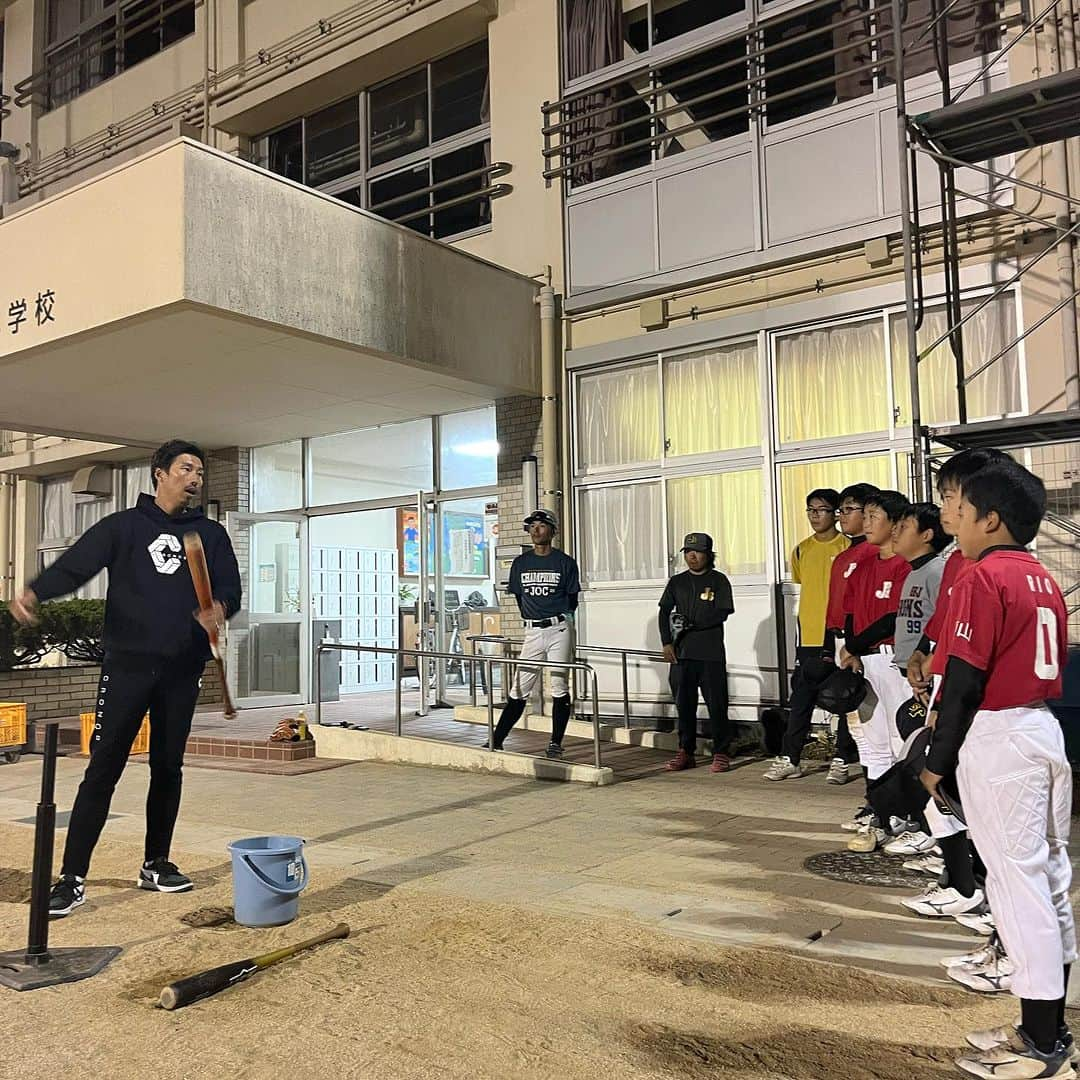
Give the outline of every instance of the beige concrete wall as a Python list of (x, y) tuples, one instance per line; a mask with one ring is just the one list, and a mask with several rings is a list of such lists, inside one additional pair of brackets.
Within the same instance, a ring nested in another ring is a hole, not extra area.
[(512, 194), (493, 201), (493, 232), (458, 242), (456, 246), (527, 275), (539, 274), (547, 264), (553, 268), (556, 292), (563, 292), (562, 226), (560, 185), (545, 186), (542, 176), (543, 165), (540, 102), (559, 96), (557, 5), (549, 0), (501, 0), (499, 17), (489, 25), (492, 119), (492, 160), (510, 162), (514, 171), (503, 179), (514, 187)]
[[(184, 175), (167, 151), (115, 169), (105, 180), (92, 180), (62, 195), (0, 221), (0, 259), (12, 269), (5, 278), (3, 299), (25, 298), (28, 306), (27, 320), (15, 335), (5, 330), (0, 336), (0, 358), (180, 300), (184, 289)], [(54, 293), (53, 319), (38, 326), (35, 319), (36, 295), (48, 289)]]

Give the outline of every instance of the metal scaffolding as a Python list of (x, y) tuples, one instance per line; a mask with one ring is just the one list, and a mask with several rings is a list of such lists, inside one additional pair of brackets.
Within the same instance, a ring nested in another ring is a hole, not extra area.
[[(904, 24), (906, 0), (891, 0), (897, 73), (897, 121), (908, 350), (913, 430), (913, 490), (922, 499), (930, 486), (931, 450), (934, 444), (958, 448), (983, 444), (1015, 449), (1080, 441), (1080, 359), (1077, 347), (1077, 288), (1073, 251), (1080, 228), (1080, 199), (1070, 193), (1067, 140), (1080, 134), (1080, 75), (1076, 55), (1077, 0), (1053, 0), (1033, 15), (1025, 10), (1020, 20), (1002, 26), (1001, 45), (958, 90), (951, 85), (947, 21), (958, 0), (931, 0), (932, 19), (914, 34)], [(1059, 314), (1062, 327), (1066, 411), (1009, 420), (969, 421), (967, 391), (973, 381), (1015, 349), (1026, 338)], [(958, 202), (978, 205), (1001, 221), (1021, 222), (1047, 237), (1033, 256), (1020, 259), (1016, 271), (975, 304), (962, 311)], [(1052, 253), (1057, 255), (1059, 299), (1052, 307), (991, 356), (964, 357), (964, 326), (982, 310), (1018, 283), (1022, 276)], [(926, 296), (922, 259), (925, 238), (918, 189), (918, 164), (922, 157), (935, 162), (938, 172), (942, 243), (946, 330), (931, 343), (919, 344)], [(923, 425), (920, 395), (920, 363), (946, 341), (953, 357), (959, 423), (943, 427)], [(991, 90), (990, 77), (996, 65), (1029, 35), (1040, 31), (1055, 35), (1059, 71), (1018, 85)], [(928, 112), (909, 114), (905, 90), (905, 60), (929, 38), (940, 82), (942, 105)], [(1050, 145), (1065, 192), (1018, 178), (1003, 162), (1012, 155)], [(1058, 208), (1052, 219), (1026, 214), (1001, 195), (1010, 190), (1031, 190), (1053, 201)], [(987, 196), (961, 190), (956, 183), (959, 168), (987, 178), (991, 186)], [(983, 92), (969, 95), (977, 85)]]

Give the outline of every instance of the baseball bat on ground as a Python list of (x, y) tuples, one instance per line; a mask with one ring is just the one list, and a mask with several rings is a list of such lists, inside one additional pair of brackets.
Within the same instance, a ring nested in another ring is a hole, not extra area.
[[(211, 611), (214, 605), (209, 573), (204, 549), (201, 538), (197, 532), (192, 531), (185, 534), (183, 540), (187, 561), (201, 612)], [(224, 715), (228, 719), (235, 717), (237, 712), (228, 688), (223, 656), (221, 652), (218, 631), (214, 629), (208, 633), (211, 650), (221, 678), (224, 709)]]
[(339, 923), (336, 927), (320, 935), (262, 955), (210, 969), (170, 984), (162, 989), (158, 1003), (167, 1010), (177, 1009), (207, 997), (247, 979), (257, 972), (280, 962), (300, 952), (336, 938), (346, 938), (351, 930), (346, 923)]

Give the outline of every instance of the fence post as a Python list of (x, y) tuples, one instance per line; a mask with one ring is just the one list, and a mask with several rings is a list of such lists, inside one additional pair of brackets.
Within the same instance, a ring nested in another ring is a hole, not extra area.
[(486, 669), (487, 680), (488, 684), (487, 705), (488, 735), (488, 747), (489, 751), (494, 752), (494, 705), (492, 681), (493, 665), (491, 659), (485, 658), (484, 662)]
[(624, 727), (628, 730), (630, 726), (629, 701), (628, 684), (628, 669), (627, 671), (628, 658), (625, 649), (621, 654), (622, 679)]

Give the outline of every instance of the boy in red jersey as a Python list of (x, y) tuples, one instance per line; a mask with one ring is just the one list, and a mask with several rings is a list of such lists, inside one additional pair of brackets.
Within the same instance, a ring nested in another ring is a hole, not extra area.
[[(859, 711), (861, 723), (851, 731), (869, 784), (881, 777), (896, 761), (894, 716), (908, 696), (906, 684), (893, 663), (893, 645), (896, 617), (902, 585), (911, 570), (911, 564), (892, 550), (893, 530), (909, 510), (911, 505), (901, 492), (885, 490), (868, 497), (865, 504), (866, 542), (877, 549), (877, 557), (861, 562), (848, 579), (845, 603), (845, 643), (840, 655), (841, 664), (864, 672), (871, 689)], [(871, 852), (887, 838), (889, 822), (872, 820), (863, 825), (848, 845), (852, 851)]]
[[(837, 515), (840, 529), (850, 540), (850, 546), (834, 560), (831, 568), (823, 650), (827, 658), (840, 658), (836, 640), (844, 635), (845, 618), (844, 603), (848, 580), (862, 561), (876, 557), (878, 549), (865, 542), (865, 504), (868, 497), (877, 493), (879, 488), (865, 482), (845, 487), (840, 494), (840, 503)], [(840, 716), (838, 720), (836, 752), (827, 774), (827, 782), (833, 784), (846, 784), (851, 779), (850, 766), (858, 762), (858, 749), (850, 734), (846, 716)], [(864, 813), (860, 811), (853, 820), (859, 820)], [(869, 808), (864, 807), (866, 814), (870, 813)]]
[(966, 1073), (982, 1077), (1063, 1077), (1075, 1075), (1070, 1062), (1072, 1037), (1064, 1023), (1065, 992), (1070, 966), (1077, 956), (1075, 925), (1069, 898), (1071, 867), (1067, 851), (1073, 781), (1060, 726), (1044, 702), (1061, 694), (1061, 669), (1067, 650), (1067, 615), (1061, 591), (1042, 565), (1023, 547), (1034, 539), (1047, 505), (1043, 482), (1016, 463), (998, 462), (963, 480), (955, 524), (958, 545), (975, 564), (954, 588), (940, 651), (947, 659), (935, 735), (921, 779), (934, 799), (942, 778), (956, 766), (960, 794), (971, 835), (987, 867), (987, 894), (1013, 968), (1010, 990), (1021, 999), (1021, 1021), (1014, 1033), (999, 1029), (971, 1033), (967, 1039), (976, 1050), (956, 1062)]

